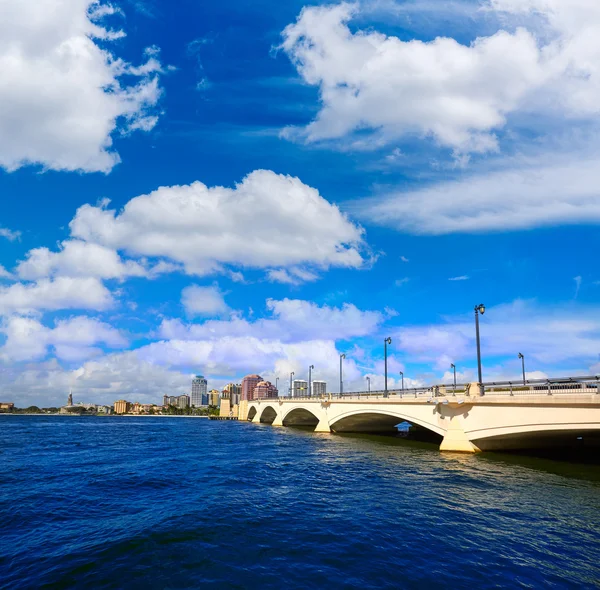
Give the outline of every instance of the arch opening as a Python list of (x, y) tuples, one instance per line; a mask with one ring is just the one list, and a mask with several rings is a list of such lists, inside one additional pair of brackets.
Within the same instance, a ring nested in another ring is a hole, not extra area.
[[(404, 418), (389, 414), (384, 413), (362, 412), (343, 417), (331, 424), (331, 431), (338, 433), (359, 433), (396, 435), (419, 440), (425, 440), (433, 442), (441, 442), (443, 437), (438, 433), (423, 426), (414, 423)], [(400, 429), (397, 426), (402, 425)]]
[(319, 422), (319, 419), (309, 411), (302, 408), (296, 408), (288, 413), (283, 420), (283, 426), (310, 427), (316, 427)]
[(515, 451), (544, 450), (549, 453), (561, 452), (565, 453), (574, 451), (589, 450), (595, 452), (600, 448), (600, 430), (590, 429), (563, 429), (559, 430), (544, 430), (525, 432), (509, 433), (472, 440), (475, 445), (483, 451)]
[(260, 423), (272, 424), (277, 416), (277, 412), (270, 406), (267, 406), (263, 411), (260, 417)]
[(256, 407), (253, 406), (249, 409), (247, 417), (248, 421), (249, 421), (253, 420), (257, 413), (257, 411)]

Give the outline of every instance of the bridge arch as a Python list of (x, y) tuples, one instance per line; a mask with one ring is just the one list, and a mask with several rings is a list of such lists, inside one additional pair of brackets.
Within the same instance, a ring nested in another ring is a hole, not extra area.
[(252, 421), (256, 415), (257, 413), (257, 409), (253, 404), (249, 409), (248, 411), (247, 418), (250, 421)]
[(362, 409), (353, 410), (337, 415), (330, 423), (331, 430), (334, 432), (367, 432), (374, 433), (397, 432), (395, 426), (401, 422), (407, 422), (413, 425), (422, 427), (442, 437), (446, 434), (446, 429), (438, 425), (434, 407), (431, 406), (431, 420), (426, 420), (421, 417), (416, 417), (407, 413), (390, 410), (382, 410), (374, 408), (366, 410)]
[(259, 421), (262, 423), (272, 424), (275, 420), (277, 416), (277, 412), (271, 405), (264, 407), (260, 415)]
[(302, 407), (297, 407), (288, 411), (284, 416), (282, 420), (284, 426), (314, 426), (316, 427), (319, 422), (319, 418), (312, 412)]

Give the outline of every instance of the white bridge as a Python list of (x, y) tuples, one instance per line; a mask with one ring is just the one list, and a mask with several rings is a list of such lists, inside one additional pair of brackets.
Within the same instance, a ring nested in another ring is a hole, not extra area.
[(600, 446), (600, 401), (599, 376), (541, 381), (528, 381), (526, 386), (507, 382), (495, 384), (469, 384), (456, 389), (447, 386), (401, 391), (390, 391), (387, 397), (381, 392), (339, 395), (328, 394), (319, 398), (286, 398), (255, 400), (241, 402), (239, 418), (279, 426), (314, 426), (314, 432), (368, 432), (372, 433), (397, 432), (396, 426), (403, 421), (428, 430), (440, 436), (440, 451), (473, 452), (506, 449), (525, 449), (569, 445)]

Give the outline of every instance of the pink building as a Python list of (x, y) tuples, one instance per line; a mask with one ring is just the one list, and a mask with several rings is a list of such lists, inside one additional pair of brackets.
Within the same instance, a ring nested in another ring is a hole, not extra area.
[(278, 398), (278, 391), (276, 387), (270, 382), (266, 381), (261, 381), (255, 386), (253, 394), (255, 399)]
[(255, 397), (254, 396), (254, 391), (257, 385), (262, 381), (262, 377), (256, 374), (252, 374), (244, 377), (242, 381), (242, 400), (252, 401)]

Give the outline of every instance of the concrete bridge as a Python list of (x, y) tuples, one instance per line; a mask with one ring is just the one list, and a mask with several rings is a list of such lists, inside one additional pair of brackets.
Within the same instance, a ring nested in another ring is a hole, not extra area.
[(446, 386), (390, 392), (386, 398), (383, 392), (348, 394), (330, 394), (317, 398), (288, 398), (268, 399), (243, 402), (240, 406), (240, 419), (277, 426), (314, 426), (314, 431), (323, 433), (336, 432), (374, 433), (397, 432), (396, 426), (403, 421), (428, 430), (439, 436), (441, 451), (470, 452), (507, 449), (527, 449), (571, 445), (600, 446), (600, 377), (579, 378), (541, 381), (529, 381), (526, 385), (507, 382), (480, 385), (475, 383), (454, 388)]

